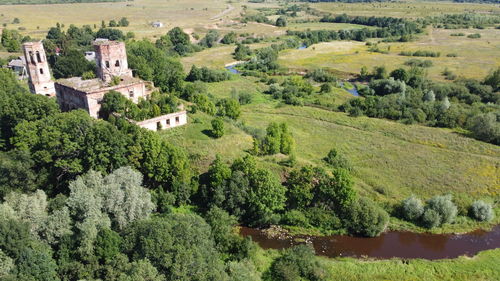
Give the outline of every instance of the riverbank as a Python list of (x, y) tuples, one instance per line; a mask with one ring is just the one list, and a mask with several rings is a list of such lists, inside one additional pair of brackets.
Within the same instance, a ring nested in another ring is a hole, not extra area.
[(410, 280), (415, 281), (424, 280), (428, 281), (433, 280), (437, 280), (441, 281), (448, 280), (452, 281), (473, 280), (500, 280), (500, 249), (483, 251), (472, 258), (468, 257), (461, 257), (454, 259), (431, 261), (419, 259), (407, 260), (398, 259), (386, 260), (360, 260), (352, 258), (342, 258), (332, 259), (320, 257), (319, 260), (326, 270), (326, 280), (354, 280), (358, 281), (391, 280)]

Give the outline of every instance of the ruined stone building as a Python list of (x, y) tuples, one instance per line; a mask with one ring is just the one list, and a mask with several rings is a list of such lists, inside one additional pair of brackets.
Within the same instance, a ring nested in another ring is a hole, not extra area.
[[(22, 44), (28, 67), (30, 89), (32, 93), (58, 97), (57, 101), (63, 111), (67, 111), (75, 109), (85, 109), (93, 118), (98, 118), (102, 100), (105, 94), (111, 91), (116, 91), (136, 103), (142, 98), (147, 99), (154, 90), (153, 82), (147, 82), (133, 76), (132, 71), (128, 66), (125, 44), (122, 42), (103, 40), (94, 41), (95, 59), (97, 66), (97, 78), (85, 80), (80, 77), (75, 77), (57, 80), (54, 84), (51, 77), (42, 42), (33, 42)], [(156, 117), (152, 119), (134, 123), (142, 127), (152, 130), (165, 129), (187, 124), (186, 110), (175, 113)]]
[(29, 42), (22, 45), (25, 58), (28, 73), (29, 77), (29, 87), (31, 92), (36, 94), (40, 94), (52, 97), (56, 95), (55, 87), (51, 77), (47, 60), (43, 46), (42, 42)]

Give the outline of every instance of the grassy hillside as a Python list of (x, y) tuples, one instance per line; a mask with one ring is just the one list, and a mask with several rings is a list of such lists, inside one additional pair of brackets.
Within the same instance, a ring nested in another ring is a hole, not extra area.
[[(253, 93), (253, 104), (244, 106), (241, 121), (249, 128), (264, 130), (270, 121), (285, 122), (289, 125), (297, 144), (297, 156), (299, 164), (324, 165), (322, 159), (332, 147), (337, 147), (351, 160), (355, 167), (356, 186), (361, 193), (380, 200), (394, 202), (413, 194), (427, 198), (433, 195), (442, 193), (469, 194), (475, 197), (499, 195), (500, 147), (465, 137), (448, 129), (432, 128), (416, 125), (406, 125), (391, 121), (363, 117), (357, 118), (349, 117), (343, 113), (335, 112), (309, 107), (296, 107), (282, 105), (260, 93), (265, 87), (254, 80), (237, 77), (229, 81), (209, 85), (209, 92), (218, 98), (229, 97), (232, 88)], [(226, 135), (215, 141), (202, 132), (209, 129), (211, 117), (201, 113), (191, 115), (190, 125), (162, 133), (178, 145), (185, 147), (193, 156), (203, 171), (214, 158), (216, 154), (222, 154), (225, 159), (230, 159), (241, 155), (252, 146), (251, 136), (232, 123), (228, 122)], [(261, 158), (263, 164), (279, 171), (284, 171), (277, 163), (283, 159), (279, 156)], [(340, 102), (350, 97), (348, 93), (341, 91), (331, 96)]]

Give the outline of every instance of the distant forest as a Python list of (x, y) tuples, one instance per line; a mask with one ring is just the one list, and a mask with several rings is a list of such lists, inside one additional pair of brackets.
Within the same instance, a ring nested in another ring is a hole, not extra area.
[(39, 4), (56, 4), (75, 3), (89, 3), (110, 2), (123, 2), (127, 0), (0, 0), (0, 5), (18, 5)]

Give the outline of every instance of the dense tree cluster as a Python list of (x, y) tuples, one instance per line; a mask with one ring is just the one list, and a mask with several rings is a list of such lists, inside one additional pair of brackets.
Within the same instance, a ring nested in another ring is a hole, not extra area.
[[(471, 27), (476, 28), (482, 28), (500, 23), (500, 16), (493, 14), (481, 14), (469, 12), (470, 13), (456, 14), (445, 14), (437, 16), (428, 17), (418, 20), (427, 24), (431, 24), (436, 27), (440, 28), (453, 29), (466, 28), (466, 29)], [(461, 0), (457, 0), (463, 2), (471, 2), (473, 1)]]
[(259, 168), (254, 158), (250, 156), (246, 156), (243, 158), (235, 160), (230, 167), (224, 163), (218, 158), (212, 163), (207, 173), (202, 180), (203, 185), (200, 188), (200, 200), (206, 208), (217, 207), (223, 209), (243, 222), (250, 225), (264, 225), (272, 223), (277, 223), (279, 220), (278, 212), (284, 209), (286, 197), (285, 198), (286, 189), (272, 173), (266, 169)]
[(129, 67), (134, 70), (134, 74), (147, 81), (153, 81), (156, 87), (158, 87), (164, 92), (181, 92), (183, 87), (183, 81), (185, 76), (182, 65), (180, 63), (177, 59), (167, 55), (167, 53), (163, 51), (148, 40), (142, 40), (140, 41), (132, 41), (127, 43), (127, 55)]
[(273, 98), (281, 100), (288, 104), (297, 105), (304, 105), (304, 100), (313, 94), (314, 90), (313, 86), (305, 79), (300, 76), (293, 76), (286, 79), (283, 83), (279, 84), (272, 84), (266, 92), (268, 94), (272, 96)]
[(277, 63), (278, 55), (279, 51), (292, 48), (296, 48), (300, 45), (299, 41), (294, 38), (287, 38), (283, 43), (279, 44), (272, 44), (271, 46), (258, 49), (252, 52), (243, 45), (239, 45), (236, 50), (235, 55), (238, 55), (238, 48), (245, 48), (240, 50), (239, 51), (247, 55), (253, 54), (247, 62), (242, 65), (243, 70), (247, 70), (243, 73), (251, 73), (255, 71), (272, 73), (277, 71), (280, 65)]
[(416, 66), (408, 70), (402, 68), (394, 70), (388, 79), (384, 68), (377, 68), (372, 75), (372, 79), (367, 87), (358, 87), (358, 92), (366, 98), (362, 99), (353, 99), (344, 104), (341, 109), (354, 116), (365, 115), (372, 117), (400, 120), (407, 123), (421, 123), (431, 126), (447, 127), (451, 128), (460, 127), (470, 130), (473, 137), (485, 141), (498, 144), (500, 140), (499, 110), (500, 94), (497, 81), (500, 71), (492, 72), (483, 82), (471, 79), (458, 79), (452, 83), (435, 83), (425, 78), (424, 71)]
[(20, 52), (21, 50), (21, 44), (25, 42), (29, 41), (32, 39), (28, 36), (22, 36), (19, 32), (15, 30), (11, 30), (4, 28), (2, 31), (0, 42), (0, 47), (4, 48), (7, 52)]
[(287, 123), (280, 123), (273, 122), (268, 125), (266, 131), (266, 135), (262, 138), (258, 137), (254, 139), (254, 143), (257, 147), (254, 147), (254, 154), (260, 155), (271, 155), (281, 153), (288, 155), (292, 153), (295, 147), (295, 143), (292, 135), (288, 128)]
[(194, 65), (193, 65), (189, 73), (186, 78), (186, 81), (195, 82), (193, 81), (214, 82), (219, 82), (223, 81), (228, 80), (230, 79), (230, 75), (227, 71), (221, 70), (216, 70), (208, 69), (210, 68), (204, 66), (200, 68), (199, 68)]

